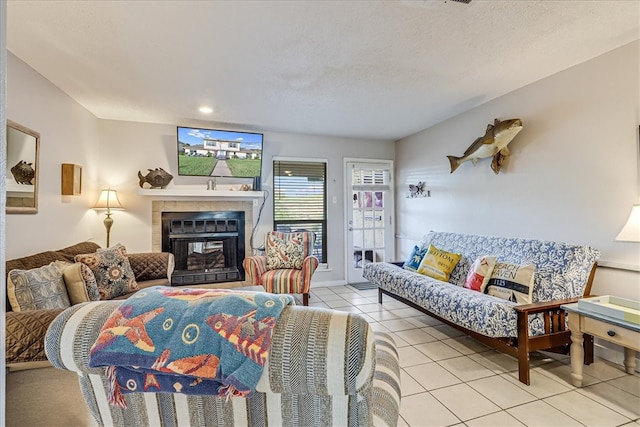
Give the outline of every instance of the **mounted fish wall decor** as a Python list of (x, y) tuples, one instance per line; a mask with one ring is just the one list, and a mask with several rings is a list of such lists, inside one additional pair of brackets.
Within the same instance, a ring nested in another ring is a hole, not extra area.
[(495, 118), (494, 123), (488, 125), (484, 136), (477, 138), (464, 153), (462, 157), (448, 156), (452, 173), (463, 163), (469, 160), (475, 165), (479, 159), (493, 157), (491, 167), (495, 174), (499, 173), (504, 160), (510, 153), (507, 146), (522, 129), (522, 121), (518, 118), (501, 121)]

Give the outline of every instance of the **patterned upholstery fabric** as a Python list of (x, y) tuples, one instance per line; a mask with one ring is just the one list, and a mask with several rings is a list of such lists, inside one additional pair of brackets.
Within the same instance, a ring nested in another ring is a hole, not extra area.
[(301, 269), (304, 259), (312, 253), (315, 237), (313, 233), (309, 232), (283, 233), (284, 232), (268, 232), (265, 238), (265, 247), (267, 259), (267, 267), (269, 270), (278, 269)]
[[(438, 232), (430, 232), (424, 241), (425, 245), (433, 244), (442, 249), (463, 254), (462, 258), (451, 274), (449, 283), (458, 286), (451, 286), (388, 263), (371, 263), (364, 266), (363, 273), (364, 277), (381, 288), (406, 299), (460, 326), (490, 337), (517, 337), (517, 315), (514, 309), (515, 303), (467, 289), (462, 287), (471, 264), (477, 258), (484, 255), (495, 255), (498, 260), (520, 264), (530, 263), (536, 266), (534, 281), (533, 301), (550, 301), (582, 296), (592, 267), (600, 253), (591, 247), (528, 239), (506, 238)], [(541, 315), (532, 315), (529, 319), (529, 334), (533, 336), (544, 334), (544, 324)]]
[[(243, 263), (248, 282), (252, 285), (262, 285), (267, 292), (276, 293), (294, 293), (308, 295), (311, 283), (311, 278), (317, 268), (319, 263), (317, 258), (308, 254), (302, 262), (301, 269), (294, 268), (286, 269), (268, 269), (268, 256), (260, 256), (246, 257)], [(290, 238), (298, 239), (297, 235), (307, 235), (302, 240), (305, 246), (305, 253), (310, 254), (313, 249), (313, 233), (309, 232), (286, 233), (280, 232), (269, 232), (265, 238), (268, 245), (270, 234), (285, 241)]]
[(7, 293), (12, 307), (14, 311), (23, 311), (45, 309), (65, 308), (70, 306), (62, 272), (56, 265), (49, 265), (29, 270), (13, 270), (9, 272), (7, 286)]
[(50, 327), (46, 337), (46, 355), (55, 367), (77, 372), (85, 402), (98, 425), (126, 425), (149, 426), (165, 425), (272, 426), (298, 425), (311, 426), (392, 426), (397, 424), (400, 404), (400, 374), (397, 349), (390, 336), (375, 332), (360, 315), (332, 310), (297, 306), (289, 306), (284, 309), (276, 325), (269, 358), (255, 394), (249, 398), (234, 397), (228, 401), (210, 396), (190, 396), (174, 393), (132, 393), (127, 395), (128, 409), (123, 409), (107, 403), (108, 382), (103, 368), (88, 368), (89, 349), (95, 340), (105, 320), (119, 304), (113, 301), (99, 301), (72, 306), (60, 315)]
[(76, 262), (81, 262), (87, 265), (91, 269), (95, 276), (97, 282), (101, 300), (112, 299), (121, 295), (137, 291), (139, 288), (133, 271), (126, 253), (126, 248), (119, 244), (107, 249), (101, 249), (94, 253), (75, 255)]

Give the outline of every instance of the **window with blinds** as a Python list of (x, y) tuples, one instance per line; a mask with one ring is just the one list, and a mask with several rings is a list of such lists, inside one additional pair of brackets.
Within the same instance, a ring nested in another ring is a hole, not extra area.
[(273, 164), (274, 212), (274, 229), (278, 231), (290, 232), (301, 231), (311, 231), (315, 233), (314, 255), (318, 258), (320, 263), (326, 263), (326, 226), (327, 222), (326, 207), (326, 162), (300, 161), (291, 161), (275, 160)]

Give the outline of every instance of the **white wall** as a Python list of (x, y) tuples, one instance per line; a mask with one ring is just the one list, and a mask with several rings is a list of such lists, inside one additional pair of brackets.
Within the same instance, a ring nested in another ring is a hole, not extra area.
[[(56, 249), (92, 238), (90, 224), (95, 221), (96, 213), (88, 209), (95, 202), (98, 171), (102, 164), (98, 157), (99, 143), (97, 118), (15, 56), (8, 51), (7, 56), (7, 118), (40, 133), (38, 214), (12, 214), (6, 216), (6, 257), (10, 259), (42, 251)], [(62, 162), (83, 165), (82, 195), (77, 196), (61, 196), (61, 166)]]
[[(209, 178), (181, 177), (177, 174), (176, 124), (170, 125), (100, 120), (99, 131), (101, 141), (100, 162), (106, 166), (101, 167), (99, 180), (102, 185), (117, 189), (120, 200), (127, 210), (113, 214), (114, 223), (111, 233), (111, 243), (121, 242), (132, 252), (151, 250), (151, 198), (136, 194), (139, 185), (137, 174), (139, 170), (144, 175), (149, 168), (161, 167), (173, 175), (175, 179), (168, 185), (201, 185), (205, 189)], [(263, 188), (272, 194), (272, 157), (322, 158), (328, 161), (327, 180), (328, 202), (328, 248), (329, 270), (317, 271), (313, 282), (344, 282), (344, 206), (343, 157), (352, 157), (379, 159), (393, 159), (394, 145), (392, 141), (375, 141), (269, 132), (264, 131), (264, 150), (262, 176)], [(265, 232), (273, 229), (273, 199), (269, 197), (265, 204), (254, 240), (255, 247), (263, 246)], [(104, 229), (100, 221), (93, 221), (93, 230), (100, 244), (104, 245)], [(179, 125), (215, 128), (215, 124), (191, 123), (179, 123)], [(334, 195), (338, 203), (331, 203)], [(218, 179), (218, 184), (224, 184), (223, 179)]]
[[(639, 90), (639, 42), (635, 42), (522, 88), (400, 141), (396, 144), (397, 186), (397, 230), (401, 238), (399, 242), (399, 260), (406, 257), (415, 239), (432, 229), (481, 234), (527, 237), (591, 245), (601, 251), (601, 260), (636, 266), (640, 266), (640, 244), (613, 242), (634, 204), (638, 202), (638, 127), (640, 123)], [(506, 119), (516, 117), (523, 119), (523, 129), (509, 146), (512, 154), (498, 176), (490, 168), (490, 159), (481, 160), (475, 167), (468, 161), (451, 175), (446, 155), (460, 156), (477, 137), (483, 135), (487, 124), (495, 118)], [(597, 274), (593, 292), (597, 294), (610, 294), (640, 298), (639, 274), (622, 273), (620, 282), (609, 271)], [(424, 180), (433, 197), (421, 199), (404, 199), (408, 184)]]

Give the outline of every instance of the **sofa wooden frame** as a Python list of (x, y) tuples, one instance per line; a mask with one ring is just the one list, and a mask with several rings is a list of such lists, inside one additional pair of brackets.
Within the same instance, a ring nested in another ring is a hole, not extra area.
[[(386, 290), (378, 287), (378, 303), (382, 304), (383, 293), (414, 308), (444, 323), (469, 335), (482, 343), (499, 351), (517, 358), (519, 370), (519, 380), (526, 385), (530, 385), (530, 353), (541, 350), (564, 354), (569, 354), (571, 339), (571, 334), (566, 325), (566, 311), (560, 307), (564, 304), (575, 303), (579, 298), (541, 302), (515, 306), (517, 314), (518, 337), (489, 337), (468, 329), (435, 314), (415, 303)], [(545, 334), (537, 336), (529, 336), (529, 327), (528, 316), (537, 313), (543, 313)], [(584, 333), (584, 364), (590, 365), (594, 359), (594, 353), (593, 336)], [(588, 278), (583, 297), (589, 296), (598, 263), (594, 263)], [(403, 263), (392, 263), (401, 267)]]

